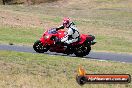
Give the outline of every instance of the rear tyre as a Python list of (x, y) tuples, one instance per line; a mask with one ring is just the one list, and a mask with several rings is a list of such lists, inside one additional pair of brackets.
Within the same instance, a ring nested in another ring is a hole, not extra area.
[(34, 43), (33, 48), (34, 50), (39, 53), (43, 53), (48, 51), (50, 49), (47, 47), (43, 46), (43, 45), (40, 40), (38, 40)]
[(82, 57), (88, 55), (91, 50), (91, 47), (89, 46), (85, 47), (81, 46), (77, 48), (76, 47), (74, 54), (78, 57)]

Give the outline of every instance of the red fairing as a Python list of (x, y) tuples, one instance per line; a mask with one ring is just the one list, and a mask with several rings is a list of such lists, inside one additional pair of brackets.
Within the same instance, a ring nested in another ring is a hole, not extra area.
[[(66, 34), (67, 33), (63, 30), (59, 30), (55, 33), (52, 31), (50, 31), (54, 33), (50, 33), (50, 32), (48, 29), (46, 32), (45, 31), (43, 35), (40, 39), (40, 40), (43, 44), (44, 46), (47, 45), (53, 45), (54, 43), (53, 39), (52, 41), (51, 38), (53, 36), (55, 36), (60, 39), (64, 37)], [(91, 37), (85, 34), (81, 34), (80, 37), (80, 41), (78, 42), (73, 43), (73, 45), (82, 44), (85, 42), (87, 37), (89, 37), (91, 40)]]
[(82, 33), (80, 37), (81, 37), (80, 43), (79, 41), (79, 44), (83, 44), (86, 40), (87, 35), (83, 34)]
[(43, 37), (41, 37), (40, 40), (44, 45), (45, 41)]
[(58, 32), (58, 36), (59, 38), (63, 38), (66, 34), (67, 33), (63, 30), (59, 30)]
[[(53, 36), (55, 36), (60, 39), (64, 37), (66, 33), (65, 32), (64, 30), (60, 30), (55, 33), (52, 31), (51, 30), (51, 34), (49, 30), (46, 31), (46, 33), (45, 31), (43, 35), (40, 39), (40, 40), (43, 44), (44, 46), (47, 45), (53, 45), (54, 43), (53, 39), (52, 41), (51, 38)], [(52, 34), (52, 32), (53, 32), (53, 33)]]

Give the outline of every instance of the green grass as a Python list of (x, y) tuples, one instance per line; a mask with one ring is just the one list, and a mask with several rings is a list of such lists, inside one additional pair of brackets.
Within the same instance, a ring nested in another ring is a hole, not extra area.
[(39, 39), (42, 35), (41, 34), (45, 31), (43, 29), (39, 28), (25, 28), (11, 27), (1, 27), (0, 30), (1, 30), (0, 33), (1, 34), (0, 37), (0, 43), (10, 43), (17, 44), (26, 45), (30, 45), (34, 43), (35, 40), (36, 42), (37, 38)]
[(88, 59), (84, 59), (73, 57), (56, 56), (44, 54), (35, 54), (18, 52), (6, 51), (0, 51), (0, 87), (3, 88), (18, 88), (22, 87), (29, 88), (96, 88), (94, 87), (101, 88), (114, 88), (112, 87), (119, 88), (126, 88), (124, 87), (131, 88), (132, 86), (132, 84), (87, 84), (83, 86), (79, 86), (76, 82), (75, 77), (77, 73), (78, 66), (81, 65), (85, 68), (88, 74), (122, 74), (128, 74), (132, 75), (132, 64), (126, 63), (113, 62), (109, 61), (108, 62), (102, 61), (92, 60)]
[(132, 52), (132, 49), (129, 47), (132, 47), (132, 45), (131, 41), (128, 41), (123, 38), (114, 37), (113, 35), (113, 37), (105, 36), (97, 36), (97, 40), (100, 40), (97, 42), (99, 42), (98, 46), (92, 47), (98, 50), (105, 50), (108, 51), (106, 50), (110, 51), (121, 52)]

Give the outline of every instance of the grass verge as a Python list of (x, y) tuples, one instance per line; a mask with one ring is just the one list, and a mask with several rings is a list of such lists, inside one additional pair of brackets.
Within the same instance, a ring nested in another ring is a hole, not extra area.
[(101, 88), (130, 88), (132, 87), (132, 83), (128, 84), (90, 84), (82, 86), (80, 86), (76, 83), (75, 78), (75, 77), (77, 73), (78, 66), (81, 65), (86, 69), (87, 73), (92, 74), (99, 74), (97, 73), (104, 74), (117, 74), (121, 73), (124, 74), (128, 74), (132, 75), (132, 64), (128, 63), (111, 62), (111, 61), (106, 62), (104, 61), (90, 60), (90, 58), (88, 59), (83, 59), (75, 57), (71, 57), (57, 56), (42, 54), (36, 54), (19, 52), (9, 51), (0, 51), (0, 87), (3, 88), (96, 88), (94, 87)]

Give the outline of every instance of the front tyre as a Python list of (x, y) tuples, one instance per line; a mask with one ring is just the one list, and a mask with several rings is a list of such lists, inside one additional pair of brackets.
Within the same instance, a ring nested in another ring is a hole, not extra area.
[(49, 48), (44, 46), (43, 45), (40, 40), (38, 40), (34, 43), (33, 48), (36, 52), (41, 53), (47, 52)]
[(82, 57), (88, 55), (91, 50), (91, 47), (89, 46), (85, 47), (81, 46), (77, 48), (76, 47), (74, 54), (78, 57)]

